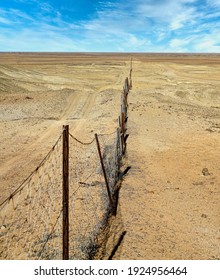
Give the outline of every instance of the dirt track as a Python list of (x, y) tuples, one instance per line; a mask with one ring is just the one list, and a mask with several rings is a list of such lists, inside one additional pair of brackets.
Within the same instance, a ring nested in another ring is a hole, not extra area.
[[(62, 130), (62, 124), (69, 124), (72, 133), (80, 139), (86, 141), (93, 138), (95, 132), (105, 132), (112, 128), (112, 124), (117, 117), (117, 113), (110, 114), (111, 106), (107, 106), (116, 103), (120, 109), (120, 96), (118, 92), (122, 84), (126, 69), (124, 62), (119, 62), (118, 69), (111, 65), (98, 62), (98, 66), (94, 66), (92, 61), (80, 62), (76, 56), (71, 63), (68, 57), (68, 62), (63, 59), (61, 66), (53, 63), (49, 65), (47, 59), (43, 65), (35, 64), (26, 64), (26, 60), (21, 59), (22, 65), (14, 64), (5, 64), (1, 66), (1, 93), (0, 97), (1, 107), (0, 113), (1, 117), (0, 131), (3, 136), (0, 154), (1, 165), (0, 169), (2, 190), (1, 198), (8, 196), (13, 189), (34, 169), (55, 142)], [(104, 110), (104, 114), (100, 109), (101, 104)]]
[[(128, 148), (124, 166), (131, 166), (130, 172), (124, 179), (119, 198), (119, 213), (116, 222), (121, 224), (120, 230), (127, 231), (113, 259), (220, 259), (220, 208), (219, 204), (220, 192), (220, 168), (218, 147), (220, 143), (220, 61), (219, 57), (143, 56), (133, 55), (133, 89), (129, 95)], [(2, 139), (0, 147), (0, 176), (1, 200), (20, 184), (38, 164), (59, 136), (63, 124), (70, 124), (71, 133), (83, 140), (89, 140), (95, 132), (110, 132), (115, 129), (120, 108), (120, 96), (124, 79), (129, 74), (129, 56), (72, 56), (63, 57), (59, 55), (37, 57), (32, 54), (26, 57), (0, 54), (0, 131)], [(208, 172), (204, 172), (204, 168), (208, 168)]]

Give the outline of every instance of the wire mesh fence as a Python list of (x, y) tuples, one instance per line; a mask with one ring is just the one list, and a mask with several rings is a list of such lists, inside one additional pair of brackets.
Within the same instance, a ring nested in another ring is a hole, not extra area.
[[(95, 255), (100, 245), (97, 239), (100, 233), (105, 228), (113, 208), (115, 187), (120, 177), (120, 171), (121, 161), (126, 149), (126, 133), (127, 111), (128, 104), (127, 99), (128, 92), (131, 87), (131, 69), (130, 71), (130, 86), (127, 78), (125, 81), (122, 96), (121, 114), (119, 118), (119, 127), (113, 133), (96, 135), (90, 143), (84, 143), (76, 138), (72, 134), (68, 134), (69, 140), (68, 151), (69, 171), (68, 177), (69, 186), (68, 217), (69, 221), (68, 230), (68, 259), (92, 259)], [(62, 202), (63, 198), (63, 134), (58, 139), (55, 144), (41, 163), (30, 175), (0, 206), (0, 259), (63, 259), (63, 217), (64, 207)]]
[(0, 209), (0, 223), (1, 227), (0, 236), (0, 259), (54, 259), (59, 258), (60, 249), (62, 245), (60, 241), (60, 236), (62, 232), (60, 229), (60, 213), (62, 209), (60, 203), (60, 198), (62, 195), (62, 190), (59, 185), (62, 185), (62, 178), (61, 161), (62, 157), (61, 148), (61, 136), (40, 165), (21, 185), (6, 201), (1, 204)]
[[(32, 174), (0, 207), (0, 222), (1, 226), (0, 239), (0, 259), (62, 259), (62, 175), (62, 140), (61, 136), (43, 162)], [(84, 143), (78, 140), (70, 134), (69, 157), (69, 219), (70, 223), (69, 228), (69, 253), (70, 259), (91, 259), (97, 249), (97, 237), (100, 232), (106, 225), (109, 213), (111, 212), (108, 195), (95, 139), (90, 143)], [(119, 171), (119, 164), (122, 154), (117, 138), (117, 132), (109, 134), (103, 134), (98, 136), (100, 143), (101, 154), (104, 164), (112, 197), (114, 193), (114, 187), (118, 179)]]
[(70, 259), (91, 259), (97, 248), (97, 244), (96, 237), (101, 229), (105, 224), (106, 218), (109, 208), (108, 199), (105, 186), (105, 182), (103, 177), (97, 150), (95, 139), (93, 140), (91, 144), (83, 144), (76, 141), (70, 134)]

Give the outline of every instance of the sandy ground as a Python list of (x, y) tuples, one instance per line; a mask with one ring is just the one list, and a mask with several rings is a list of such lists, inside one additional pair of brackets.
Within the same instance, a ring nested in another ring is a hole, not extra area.
[[(112, 259), (220, 259), (220, 164), (219, 160), (220, 128), (220, 56), (148, 55), (133, 54), (133, 88), (129, 95), (128, 130), (127, 152), (123, 167), (131, 166), (130, 170), (124, 178), (119, 197), (118, 215), (113, 223), (120, 225), (118, 229), (125, 234)], [(117, 127), (117, 120), (120, 110), (120, 101), (122, 86), (130, 66), (129, 55), (75, 55), (45, 54), (0, 54), (0, 132), (1, 136), (0, 155), (0, 201), (7, 197), (35, 168), (58, 138), (64, 124), (69, 124), (71, 133), (81, 140), (89, 141), (95, 133), (109, 133)]]

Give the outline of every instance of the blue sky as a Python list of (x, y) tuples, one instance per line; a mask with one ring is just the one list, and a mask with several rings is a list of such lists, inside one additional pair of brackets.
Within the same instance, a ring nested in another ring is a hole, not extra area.
[(220, 53), (220, 0), (117, 0), (46, 0), (0, 0), (0, 51), (30, 51), (93, 52), (197, 52), (211, 52)]

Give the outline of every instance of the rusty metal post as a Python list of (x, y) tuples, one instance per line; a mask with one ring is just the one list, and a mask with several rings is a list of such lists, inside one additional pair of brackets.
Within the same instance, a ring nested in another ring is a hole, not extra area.
[(102, 156), (99, 142), (98, 137), (98, 136), (96, 133), (95, 136), (97, 147), (98, 152), (100, 160), (103, 173), (105, 181), (106, 186), (109, 199), (110, 207), (112, 210), (113, 208), (113, 202), (109, 186), (106, 173), (103, 160)]
[(69, 127), (70, 126), (67, 125), (63, 126), (63, 260), (69, 260)]

